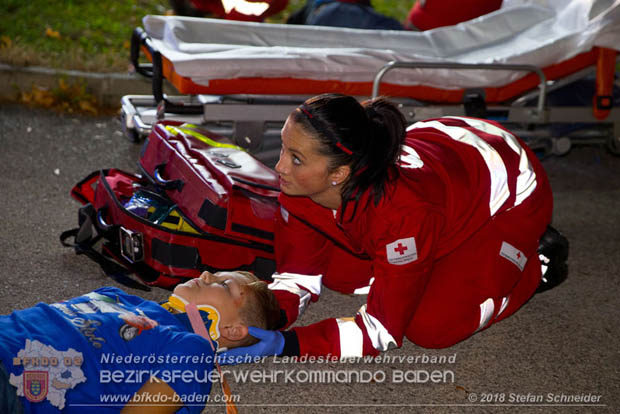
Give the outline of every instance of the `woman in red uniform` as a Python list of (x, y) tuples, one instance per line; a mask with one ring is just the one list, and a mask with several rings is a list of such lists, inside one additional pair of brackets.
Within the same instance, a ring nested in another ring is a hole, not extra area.
[[(281, 178), (281, 209), (276, 228), (276, 258), (278, 270), (271, 285), (290, 326), (310, 302), (319, 298), (321, 284), (344, 293), (368, 292), (367, 303), (347, 318), (331, 318), (311, 325), (282, 332), (250, 330), (261, 342), (243, 351), (258, 355), (330, 355), (345, 357), (372, 355), (401, 345), (404, 337), (423, 347), (438, 348), (450, 346), (514, 313), (538, 290), (558, 283), (566, 272), (567, 241), (550, 227), (553, 197), (545, 172), (532, 151), (514, 135), (491, 121), (461, 117), (448, 117), (417, 122), (406, 129), (405, 119), (394, 105), (381, 98), (360, 104), (351, 96), (328, 94), (309, 99), (289, 116), (282, 131), (282, 149), (276, 169)], [(541, 248), (547, 270), (541, 282)]]

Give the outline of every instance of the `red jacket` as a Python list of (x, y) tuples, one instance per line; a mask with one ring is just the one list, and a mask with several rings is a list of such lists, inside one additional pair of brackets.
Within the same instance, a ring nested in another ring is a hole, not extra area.
[(519, 140), (500, 126), (492, 122), (470, 118), (448, 117), (418, 122), (409, 127), (398, 170), (398, 178), (388, 183), (384, 197), (377, 205), (365, 195), (356, 207), (350, 202), (344, 214), (340, 209), (335, 212), (316, 204), (307, 197), (291, 197), (281, 194), (281, 212), (276, 230), (276, 258), (279, 274), (271, 285), (288, 317), (288, 323), (292, 324), (310, 301), (319, 299), (321, 276), (302, 276), (298, 275), (322, 275), (322, 283), (332, 289), (345, 293), (367, 286), (374, 277), (366, 303), (353, 318), (327, 319), (309, 326), (292, 328), (297, 336), (300, 354), (346, 356), (376, 355), (392, 346), (401, 346), (403, 336), (423, 293), (434, 262), (463, 243), (495, 215), (519, 204), (533, 193), (537, 184), (537, 174), (545, 174), (534, 154)]
[(501, 8), (502, 0), (421, 0), (416, 2), (409, 12), (407, 19), (414, 27), (421, 31), (434, 29), (438, 27), (454, 25), (492, 12)]

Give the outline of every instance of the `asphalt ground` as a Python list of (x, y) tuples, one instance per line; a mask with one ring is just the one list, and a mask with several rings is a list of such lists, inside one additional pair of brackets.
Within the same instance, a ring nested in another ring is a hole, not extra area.
[[(598, 146), (575, 147), (567, 156), (546, 159), (543, 164), (549, 175), (555, 198), (554, 225), (570, 239), (569, 280), (551, 291), (534, 296), (517, 314), (449, 349), (427, 350), (407, 342), (399, 349), (386, 352), (381, 362), (291, 362), (269, 359), (262, 363), (224, 368), (241, 413), (265, 412), (276, 413), (302, 412), (557, 413), (620, 413), (620, 299), (620, 159)], [(76, 226), (78, 203), (69, 196), (70, 187), (93, 170), (112, 167), (135, 171), (140, 146), (123, 139), (119, 120), (113, 117), (86, 117), (65, 115), (13, 105), (0, 106), (0, 313), (5, 314), (43, 301), (48, 303), (83, 294), (104, 285), (120, 286), (105, 276), (95, 263), (58, 243), (60, 232)], [(312, 305), (298, 323), (306, 324), (332, 316), (353, 316), (365, 297), (344, 296), (326, 289), (319, 302)], [(125, 289), (153, 300), (163, 300), (169, 292), (158, 288), (149, 293)], [(204, 412), (225, 412), (224, 406), (211, 403)], [(213, 399), (220, 394), (217, 385), (212, 392)]]

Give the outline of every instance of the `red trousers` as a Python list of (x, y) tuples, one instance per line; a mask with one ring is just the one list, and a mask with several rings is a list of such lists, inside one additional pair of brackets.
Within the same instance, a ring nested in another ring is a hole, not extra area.
[[(529, 300), (539, 285), (541, 278), (541, 266), (537, 252), (538, 242), (551, 220), (552, 208), (552, 194), (546, 176), (538, 173), (538, 186), (533, 194), (522, 204), (495, 217), (457, 249), (437, 261), (420, 303), (406, 331), (407, 338), (418, 345), (429, 348), (442, 348), (451, 346), (511, 315)], [(502, 245), (506, 242), (523, 252), (527, 258), (523, 271), (514, 263), (501, 255)]]

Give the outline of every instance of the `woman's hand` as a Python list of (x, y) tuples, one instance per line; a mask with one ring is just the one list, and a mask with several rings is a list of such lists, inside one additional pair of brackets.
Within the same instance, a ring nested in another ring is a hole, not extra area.
[(223, 365), (234, 365), (238, 363), (243, 362), (245, 357), (259, 357), (280, 355), (283, 352), (285, 341), (283, 334), (279, 331), (264, 330), (256, 327), (248, 327), (249, 334), (260, 340), (256, 344), (246, 347), (234, 348), (217, 354), (219, 362)]

